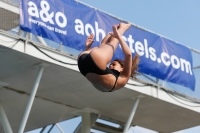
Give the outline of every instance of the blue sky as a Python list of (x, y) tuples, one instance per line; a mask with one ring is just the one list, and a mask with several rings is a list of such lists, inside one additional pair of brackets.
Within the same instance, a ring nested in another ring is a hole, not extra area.
[[(200, 36), (199, 38), (200, 32), (200, 0), (120, 0), (82, 0), (78, 0), (87, 4), (97, 8), (98, 9), (118, 17), (129, 22), (160, 35), (189, 47), (196, 49), (200, 51)], [(129, 131), (129, 133), (155, 133), (148, 130), (143, 129), (136, 127)], [(200, 127), (189, 129), (177, 132), (175, 133), (199, 133)]]
[(99, 1), (93, 0), (77, 0), (97, 8), (98, 9), (118, 17), (134, 24), (163, 36), (187, 46), (200, 50), (199, 44), (200, 40), (199, 34), (200, 34), (200, 0), (191, 0), (193, 1), (185, 0), (130, 0), (119, 1), (113, 0), (103, 0)]

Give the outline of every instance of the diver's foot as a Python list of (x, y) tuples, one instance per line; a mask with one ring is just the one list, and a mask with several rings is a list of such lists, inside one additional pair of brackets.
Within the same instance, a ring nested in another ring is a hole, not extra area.
[(122, 21), (119, 25), (119, 28), (121, 28), (125, 31), (129, 29), (131, 25), (130, 23), (125, 24), (127, 23), (122, 23)]

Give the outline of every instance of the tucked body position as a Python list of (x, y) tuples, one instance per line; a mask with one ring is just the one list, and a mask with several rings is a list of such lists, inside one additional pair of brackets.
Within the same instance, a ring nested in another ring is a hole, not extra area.
[[(132, 54), (126, 42), (123, 40), (122, 35), (129, 29), (131, 25), (129, 24), (123, 23), (119, 23), (121, 24), (115, 25), (112, 28), (113, 31), (106, 35), (102, 41), (99, 47), (90, 48), (91, 46), (94, 41), (94, 36), (95, 35), (91, 34), (87, 37), (85, 45), (86, 49), (81, 53), (80, 54), (77, 60), (79, 69), (82, 74), (83, 75), (91, 82), (94, 87), (100, 91), (105, 92), (109, 92), (114, 91), (120, 89), (125, 86), (128, 81), (130, 77), (135, 77), (137, 73), (139, 61), (139, 56), (136, 54), (132, 59)], [(117, 59), (112, 62), (110, 64), (111, 59), (112, 60), (115, 51), (119, 43), (120, 43), (122, 50), (124, 54), (124, 60), (119, 60)], [(110, 63), (108, 68), (107, 66)]]

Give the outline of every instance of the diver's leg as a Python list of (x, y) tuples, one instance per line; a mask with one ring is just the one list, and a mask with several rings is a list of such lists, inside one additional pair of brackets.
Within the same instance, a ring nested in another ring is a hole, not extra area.
[[(92, 57), (94, 61), (100, 69), (105, 70), (108, 63), (110, 62), (117, 47), (119, 42), (115, 37), (111, 36), (110, 35), (110, 40), (108, 40), (106, 44), (101, 46), (100, 47), (95, 49), (90, 52), (90, 54)], [(118, 26), (118, 31), (122, 36), (124, 32), (130, 28), (130, 24), (120, 23)]]

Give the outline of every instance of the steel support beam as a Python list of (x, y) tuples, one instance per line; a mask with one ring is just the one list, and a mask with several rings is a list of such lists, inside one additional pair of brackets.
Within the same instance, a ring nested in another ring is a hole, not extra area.
[(41, 78), (43, 71), (44, 67), (48, 66), (47, 64), (43, 63), (38, 65), (35, 67), (39, 67), (38, 73), (33, 87), (32, 90), (30, 97), (28, 101), (28, 104), (27, 104), (25, 112), (20, 126), (19, 131), (18, 133), (23, 133), (25, 128), (26, 122), (27, 124), (28, 116), (29, 116), (32, 105), (37, 91)]
[(57, 126), (61, 133), (65, 133), (63, 129), (60, 127), (58, 123), (54, 124)]
[(90, 133), (90, 113), (86, 112), (82, 112), (82, 123), (81, 132), (84, 133)]
[(23, 32), (20, 27), (17, 34), (18, 36), (22, 36), (22, 32)]
[(10, 125), (8, 120), (7, 117), (6, 113), (5, 112), (1, 103), (0, 101), (0, 120), (2, 124), (3, 128), (5, 132), (6, 133), (13, 133), (13, 132)]
[(53, 124), (47, 133), (50, 133), (53, 128), (54, 128), (55, 124)]
[(35, 36), (38, 41), (45, 46), (48, 46), (42, 37), (38, 36)]
[(160, 79), (156, 78), (157, 88), (157, 99), (159, 96), (159, 90), (160, 88), (159, 84), (159, 80)]
[(46, 129), (46, 125), (45, 128), (44, 126), (40, 132), (40, 133), (44, 133), (42, 132)]
[(125, 126), (123, 133), (127, 133), (130, 127), (132, 121), (135, 113), (140, 100), (140, 98), (145, 97), (143, 96), (137, 96), (133, 107), (128, 119)]
[(90, 130), (93, 125), (99, 117), (100, 116), (99, 112), (93, 109), (86, 108), (82, 110), (77, 112), (76, 114), (81, 115), (82, 117), (82, 121), (78, 126), (74, 132), (75, 133), (90, 133)]

